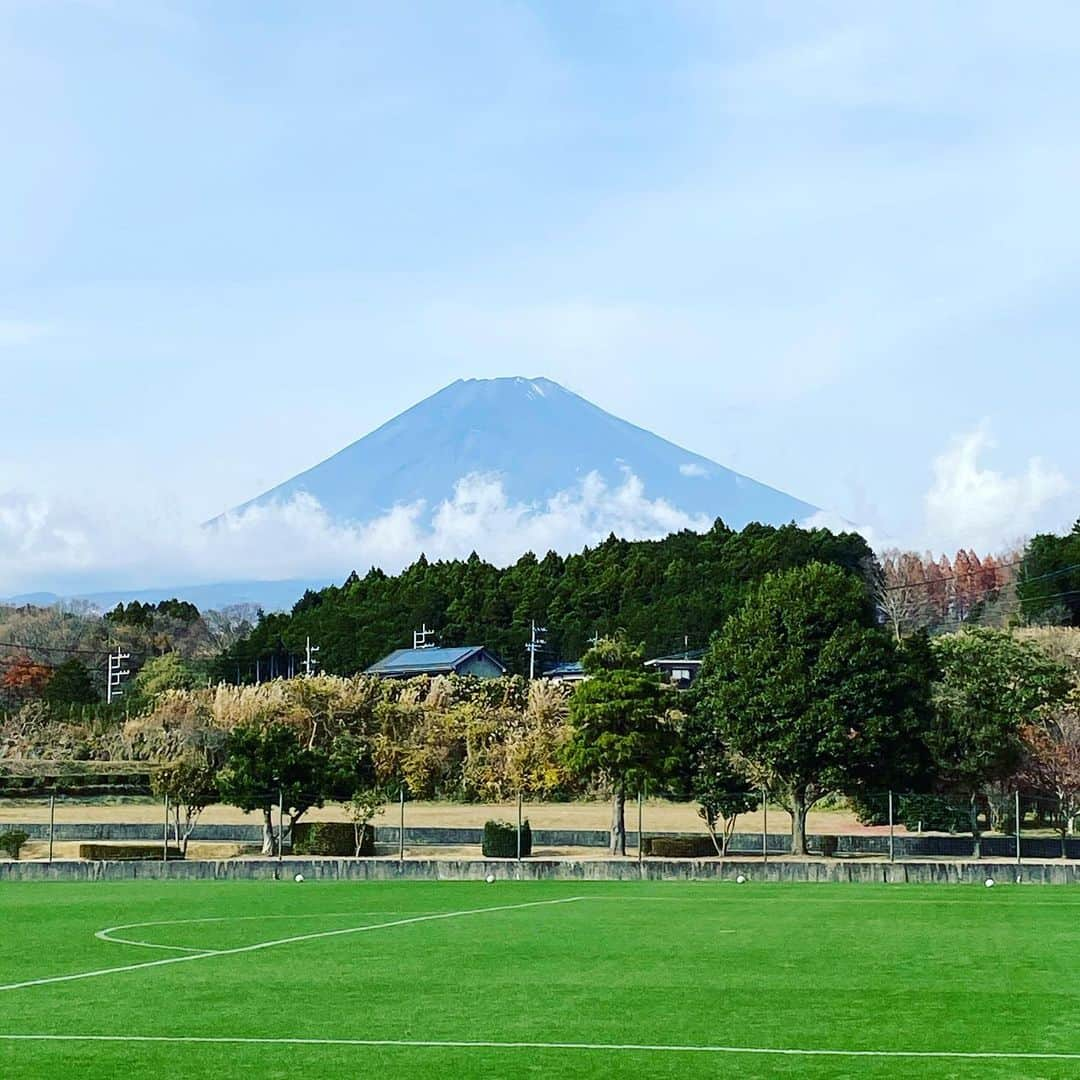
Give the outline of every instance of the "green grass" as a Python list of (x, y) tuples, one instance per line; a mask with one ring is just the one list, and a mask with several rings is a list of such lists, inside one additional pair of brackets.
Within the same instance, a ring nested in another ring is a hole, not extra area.
[[(687, 884), (134, 882), (89, 884), (26, 883), (0, 885), (0, 985), (197, 954), (102, 941), (94, 931), (121, 924), (218, 918), (120, 931), (117, 936), (188, 949), (238, 950), (255, 943), (445, 913), (584, 897), (580, 900), (415, 922), (0, 992), (0, 1033), (527, 1042), (1080, 1054), (1080, 893), (1064, 888)], [(827, 1077), (1080, 1077), (1080, 1061), (808, 1057), (602, 1049), (0, 1041), (0, 1075), (6, 1080), (28, 1077), (358, 1077)]]

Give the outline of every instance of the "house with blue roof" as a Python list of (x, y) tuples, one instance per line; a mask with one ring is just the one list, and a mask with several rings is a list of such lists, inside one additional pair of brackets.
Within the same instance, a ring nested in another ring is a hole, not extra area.
[(561, 662), (544, 670), (541, 677), (554, 682), (565, 682), (576, 683), (584, 680), (586, 676), (580, 661)]
[(386, 678), (406, 679), (422, 675), (471, 675), (483, 679), (496, 678), (506, 674), (507, 669), (496, 656), (483, 646), (438, 647), (427, 647), (398, 649), (366, 669), (366, 673)]

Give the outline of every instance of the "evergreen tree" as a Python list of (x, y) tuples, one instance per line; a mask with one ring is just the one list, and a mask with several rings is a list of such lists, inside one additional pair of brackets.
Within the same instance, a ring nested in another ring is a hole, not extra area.
[(628, 646), (623, 638), (602, 640), (583, 657), (583, 666), (590, 677), (578, 685), (570, 702), (569, 715), (571, 734), (566, 750), (566, 761), (578, 775), (599, 780), (612, 792), (612, 811), (610, 853), (626, 854), (625, 803), (628, 791), (639, 790), (646, 781), (666, 775), (674, 767), (677, 744), (676, 731), (667, 714), (674, 705), (673, 693), (642, 668), (642, 650)]
[(695, 695), (700, 724), (715, 726), (717, 738), (747, 765), (754, 779), (781, 797), (792, 817), (792, 853), (806, 854), (806, 815), (815, 802), (832, 790), (852, 790), (875, 776), (887, 780), (881, 764), (903, 762), (920, 743), (929, 719), (929, 686), (888, 632), (877, 626), (866, 582), (841, 568), (815, 563), (767, 576), (715, 638), (707, 654)]

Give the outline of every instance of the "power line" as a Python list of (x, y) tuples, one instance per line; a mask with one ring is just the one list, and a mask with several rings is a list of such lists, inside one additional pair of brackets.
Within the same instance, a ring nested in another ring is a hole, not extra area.
[(0, 647), (32, 652), (40, 652), (57, 653), (67, 655), (81, 655), (102, 658), (109, 655), (109, 650), (106, 646), (96, 650), (83, 649), (75, 647), (57, 646), (51, 646), (36, 644), (0, 641)]
[[(934, 579), (926, 579), (916, 582), (907, 582), (883, 587), (881, 591), (888, 592), (934, 585), (978, 575), (984, 573), (1005, 569), (1021, 564), (1023, 560), (1017, 562), (1004, 564), (988, 568), (984, 567), (966, 574), (944, 576)], [(982, 588), (977, 595), (1000, 591), (1010, 585), (1016, 586), (1028, 584), (1061, 576), (1080, 569), (1080, 564), (1073, 564), (1052, 571), (1021, 580), (1014, 576), (1009, 580), (998, 585)]]

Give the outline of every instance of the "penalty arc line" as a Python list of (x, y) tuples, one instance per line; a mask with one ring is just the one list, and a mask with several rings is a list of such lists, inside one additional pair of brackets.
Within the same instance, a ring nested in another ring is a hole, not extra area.
[[(364, 915), (395, 914), (387, 910), (369, 911), (269, 914), (254, 916), (223, 916), (168, 920), (160, 920), (113, 926), (95, 932), (94, 937), (110, 943), (172, 951), (205, 954), (215, 953), (221, 950), (170, 945), (111, 936), (118, 931), (152, 927), (250, 921), (262, 921), (280, 919), (294, 921), (302, 919), (356, 917)], [(419, 912), (416, 914), (440, 914), (436, 912)]]
[(582, 897), (570, 897), (554, 900), (529, 902), (423, 915), (356, 927), (317, 932), (215, 951), (209, 950), (126, 965), (77, 973), (39, 978), (0, 986), (0, 992), (15, 990), (35, 986), (73, 981), (217, 957), (243, 954), (280, 946), (394, 927), (502, 911), (511, 911), (578, 902)]
[(1080, 1053), (1059, 1052), (894, 1050), (868, 1050), (825, 1048), (782, 1048), (663, 1044), (626, 1044), (566, 1042), (462, 1040), (423, 1040), (346, 1038), (166, 1036), (45, 1034), (0, 1034), (0, 1041), (21, 1042), (151, 1043), (213, 1045), (255, 1045), (323, 1047), (394, 1048), (603, 1051), (654, 1053), (812, 1057), (1005, 1060), (1047, 1060), (1080, 1061)]

